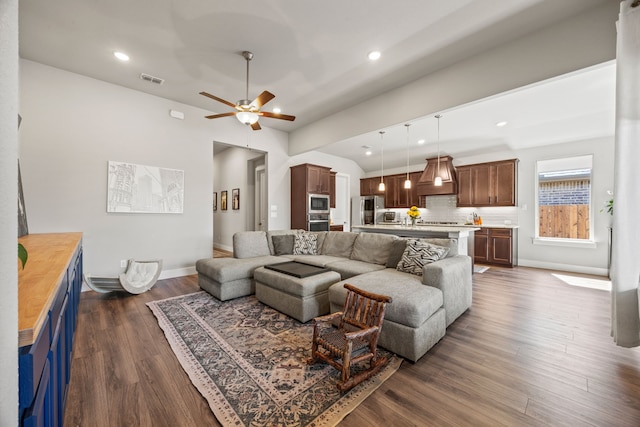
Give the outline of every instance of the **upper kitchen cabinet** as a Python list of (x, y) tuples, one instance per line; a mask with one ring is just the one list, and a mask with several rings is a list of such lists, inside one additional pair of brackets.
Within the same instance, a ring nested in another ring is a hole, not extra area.
[(307, 193), (316, 194), (330, 194), (330, 169), (332, 168), (305, 163), (303, 164), (291, 167), (292, 179), (302, 179), (306, 182), (306, 186)]
[(417, 191), (418, 183), (422, 172), (413, 172), (409, 174), (409, 178), (412, 184), (411, 189), (405, 189), (404, 184), (407, 174), (384, 175), (385, 191), (381, 193), (378, 189), (380, 181), (380, 177), (364, 178), (360, 180), (360, 196), (377, 195), (383, 195), (385, 199), (385, 208), (408, 208), (414, 205), (420, 207), (424, 207), (424, 198), (419, 197)]
[(330, 193), (330, 208), (335, 208), (336, 206), (336, 176), (337, 172), (330, 172), (330, 187), (329, 185)]
[[(371, 178), (362, 178), (360, 181), (360, 196), (380, 195), (384, 195), (384, 192), (379, 191), (378, 188), (380, 181), (380, 177), (375, 177)], [(384, 177), (385, 181), (388, 177)], [(386, 187), (386, 181), (385, 184)]]
[(516, 201), (517, 159), (462, 166), (457, 167), (458, 188), (457, 201), (457, 207), (516, 206)]

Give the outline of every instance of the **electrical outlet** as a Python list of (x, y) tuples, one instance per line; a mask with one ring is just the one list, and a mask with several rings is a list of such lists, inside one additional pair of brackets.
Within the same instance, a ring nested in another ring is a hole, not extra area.
[(120, 263), (120, 267), (122, 268), (126, 268), (127, 264), (127, 260), (121, 260)]

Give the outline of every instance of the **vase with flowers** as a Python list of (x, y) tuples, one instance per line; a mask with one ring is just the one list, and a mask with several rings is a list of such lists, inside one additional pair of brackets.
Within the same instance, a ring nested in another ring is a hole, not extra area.
[(409, 210), (408, 209), (407, 214), (410, 219), (411, 223), (411, 227), (415, 227), (416, 221), (420, 216), (420, 212), (417, 206), (411, 206)]

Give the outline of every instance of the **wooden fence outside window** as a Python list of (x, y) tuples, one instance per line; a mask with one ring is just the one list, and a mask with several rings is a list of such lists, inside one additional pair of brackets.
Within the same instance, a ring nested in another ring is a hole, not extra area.
[(539, 237), (560, 238), (583, 239), (589, 239), (590, 231), (589, 204), (581, 204), (579, 205), (551, 205), (539, 206)]

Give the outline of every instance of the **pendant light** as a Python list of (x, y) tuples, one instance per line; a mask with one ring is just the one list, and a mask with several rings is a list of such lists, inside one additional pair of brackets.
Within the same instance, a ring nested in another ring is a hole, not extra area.
[(381, 139), (381, 180), (378, 189), (381, 193), (385, 191), (385, 185), (383, 180), (384, 172), (384, 161), (383, 136), (385, 132), (386, 131), (380, 131)]
[(404, 183), (404, 188), (407, 189), (411, 189), (411, 181), (409, 177), (409, 127), (412, 125), (408, 123), (405, 125), (407, 132), (407, 164), (406, 179)]
[(442, 178), (440, 175), (440, 121), (441, 115), (436, 115), (435, 118), (437, 118), (438, 122), (438, 130), (437, 149), (438, 152), (437, 157), (437, 163), (436, 176), (434, 179), (434, 186), (442, 186)]

